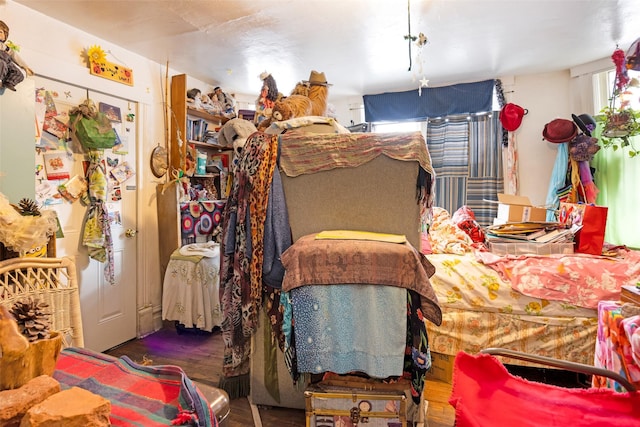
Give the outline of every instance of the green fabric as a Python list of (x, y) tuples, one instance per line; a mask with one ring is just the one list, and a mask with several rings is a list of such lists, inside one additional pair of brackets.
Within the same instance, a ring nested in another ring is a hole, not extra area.
[[(640, 157), (630, 158), (626, 149), (618, 150), (603, 148), (596, 155), (591, 164), (596, 170), (594, 177), (594, 182), (600, 191), (596, 200), (597, 204), (608, 207), (608, 213), (605, 238), (605, 242), (617, 245), (625, 245), (631, 248), (640, 248), (640, 228), (637, 220), (640, 208), (640, 193), (637, 188), (640, 181)], [(640, 148), (640, 137), (634, 137), (634, 145)], [(594, 136), (599, 137), (600, 125)]]
[(262, 314), (263, 334), (264, 358), (264, 381), (266, 389), (276, 402), (280, 403), (280, 399), (278, 379), (278, 375), (277, 358), (278, 348), (272, 340), (271, 327), (266, 308), (261, 309)]

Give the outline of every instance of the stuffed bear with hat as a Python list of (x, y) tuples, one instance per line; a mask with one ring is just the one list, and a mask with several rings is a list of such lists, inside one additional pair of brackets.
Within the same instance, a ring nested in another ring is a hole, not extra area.
[(290, 95), (305, 95), (312, 101), (312, 108), (310, 116), (325, 116), (327, 112), (328, 100), (328, 88), (332, 85), (328, 83), (324, 72), (319, 72), (312, 69), (309, 79), (298, 83)]

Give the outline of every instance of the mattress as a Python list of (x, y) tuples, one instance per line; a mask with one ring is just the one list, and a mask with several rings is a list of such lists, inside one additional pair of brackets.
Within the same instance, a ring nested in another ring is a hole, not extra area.
[[(526, 296), (512, 289), (510, 283), (502, 279), (497, 272), (478, 261), (472, 251), (461, 255), (447, 254), (435, 254), (425, 255), (436, 268), (436, 273), (431, 278), (431, 283), (442, 309), (443, 321), (439, 327), (427, 322), (428, 339), (431, 351), (454, 356), (461, 350), (474, 355), (484, 348), (499, 347), (593, 365), (597, 326), (597, 311), (563, 302)], [(505, 363), (521, 365), (533, 365), (527, 362), (505, 359)]]

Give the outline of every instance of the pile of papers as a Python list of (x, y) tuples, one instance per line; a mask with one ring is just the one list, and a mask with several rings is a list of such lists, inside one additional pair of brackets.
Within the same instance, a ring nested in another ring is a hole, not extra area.
[(511, 223), (489, 226), (486, 230), (486, 240), (491, 243), (506, 242), (511, 243), (521, 241), (531, 243), (560, 243), (573, 242), (574, 235), (579, 230), (581, 226), (577, 226), (568, 228), (561, 224), (556, 222), (511, 222)]

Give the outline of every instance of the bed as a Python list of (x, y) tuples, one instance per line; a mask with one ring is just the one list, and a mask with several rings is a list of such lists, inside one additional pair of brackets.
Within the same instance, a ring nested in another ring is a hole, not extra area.
[[(484, 348), (497, 347), (543, 356), (592, 365), (594, 361), (598, 322), (597, 305), (600, 300), (618, 299), (621, 285), (636, 282), (640, 277), (639, 254), (619, 247), (613, 251), (617, 256), (608, 258), (584, 254), (536, 256), (496, 256), (452, 228), (449, 212), (434, 207), (434, 227), (430, 230), (429, 239), (434, 252), (425, 255), (437, 270), (431, 281), (443, 311), (443, 323), (438, 327), (427, 324), (430, 347), (434, 352), (453, 357), (461, 350), (474, 355)], [(536, 366), (528, 361), (503, 359), (506, 364)]]

